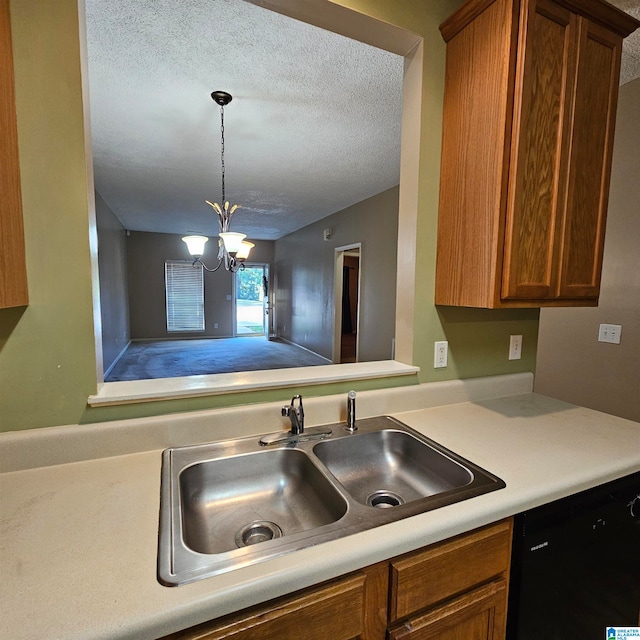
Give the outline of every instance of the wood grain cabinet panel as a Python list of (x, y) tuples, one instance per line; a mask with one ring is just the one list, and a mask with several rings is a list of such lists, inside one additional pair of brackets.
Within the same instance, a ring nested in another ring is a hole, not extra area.
[(506, 631), (506, 616), (512, 533), (512, 520), (508, 519), (391, 561), (391, 578), (389, 619), (391, 624), (389, 635), (390, 640), (463, 640), (504, 640)]
[(386, 612), (388, 573), (387, 563), (372, 566), (341, 579), (285, 597), (169, 636), (164, 640), (290, 640), (303, 637), (310, 640), (384, 640), (386, 632)]
[(510, 561), (512, 532), (510, 520), (431, 546), (420, 552), (414, 552), (391, 561), (391, 579), (389, 619), (392, 622), (443, 601), (502, 574), (508, 570)]
[(23, 306), (28, 304), (28, 296), (22, 210), (21, 188), (19, 166), (13, 64), (9, 7), (9, 0), (0, 0), (0, 198), (0, 308)]
[(512, 298), (545, 299), (553, 296), (558, 268), (557, 255), (558, 244), (561, 238), (562, 204), (559, 198), (565, 176), (561, 165), (569, 141), (564, 134), (564, 123), (571, 110), (572, 95), (568, 85), (570, 74), (566, 73), (565, 62), (574, 53), (576, 18), (568, 11), (551, 2), (536, 2), (525, 15), (527, 28), (518, 57), (524, 68), (517, 71), (521, 84), (514, 112), (518, 117), (514, 119), (515, 142), (512, 146), (511, 161), (516, 170), (510, 173), (509, 194), (512, 198), (508, 202), (505, 235), (505, 255), (502, 297), (506, 299)]
[(512, 528), (512, 518), (500, 522), (402, 556), (370, 566), (339, 579), (167, 636), (163, 640), (337, 640), (438, 639), (465, 640), (504, 640)]
[(599, 289), (609, 188), (609, 181), (618, 90), (620, 59), (620, 37), (591, 21), (582, 18), (579, 22), (579, 54), (575, 84), (576, 90), (571, 144), (567, 198), (562, 249), (561, 271), (558, 295), (562, 297), (597, 297)]
[(622, 39), (640, 25), (638, 21), (599, 0), (521, 0), (470, 0), (440, 26), (447, 45), (435, 304), (492, 308), (598, 304)]
[(505, 637), (507, 589), (505, 580), (500, 579), (477, 588), (421, 615), (410, 618), (400, 626), (390, 629), (389, 640), (429, 640), (433, 639), (444, 640), (498, 640)]

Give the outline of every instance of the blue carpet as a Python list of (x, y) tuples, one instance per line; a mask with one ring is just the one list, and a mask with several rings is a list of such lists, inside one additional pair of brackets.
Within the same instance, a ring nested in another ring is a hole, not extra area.
[(132, 343), (105, 379), (106, 382), (162, 378), (296, 367), (326, 365), (328, 361), (302, 348), (280, 341), (257, 337), (239, 337), (237, 338), (185, 340), (169, 340)]

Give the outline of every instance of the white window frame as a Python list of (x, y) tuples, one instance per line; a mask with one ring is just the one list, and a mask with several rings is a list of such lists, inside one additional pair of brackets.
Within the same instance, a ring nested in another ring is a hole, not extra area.
[[(167, 333), (182, 333), (199, 332), (205, 330), (204, 306), (204, 279), (202, 265), (180, 260), (165, 260), (165, 284)], [(181, 301), (178, 296), (184, 297)]]

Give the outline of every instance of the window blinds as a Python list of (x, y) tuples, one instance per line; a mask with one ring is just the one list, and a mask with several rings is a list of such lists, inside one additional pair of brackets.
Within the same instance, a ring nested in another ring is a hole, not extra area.
[(203, 270), (201, 265), (192, 266), (192, 262), (182, 261), (165, 261), (165, 268), (166, 308), (167, 318), (167, 331), (172, 332), (201, 331), (205, 330), (204, 319), (204, 303)]

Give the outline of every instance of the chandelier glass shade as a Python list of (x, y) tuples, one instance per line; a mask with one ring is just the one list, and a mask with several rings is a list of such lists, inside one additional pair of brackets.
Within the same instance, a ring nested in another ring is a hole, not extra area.
[(224, 244), (224, 248), (228, 253), (237, 254), (246, 235), (241, 233), (231, 232), (221, 232), (219, 235), (222, 240)]
[(205, 243), (209, 240), (206, 236), (193, 235), (189, 235), (181, 238), (186, 243), (189, 253), (193, 256), (198, 258), (202, 256), (204, 252)]
[(212, 268), (206, 266), (202, 260), (205, 245), (208, 240), (207, 236), (191, 235), (182, 238), (194, 259), (193, 266), (201, 265), (206, 271), (217, 271), (222, 265), (228, 271), (234, 272), (245, 268), (244, 263), (255, 244), (245, 241), (246, 234), (235, 232), (229, 230), (231, 220), (234, 214), (239, 208), (238, 204), (231, 205), (225, 198), (225, 168), (224, 107), (233, 99), (230, 94), (220, 91), (214, 91), (211, 95), (212, 99), (220, 106), (221, 124), (221, 159), (222, 195), (221, 204), (207, 200), (205, 201), (214, 211), (218, 217), (219, 229), (218, 252), (218, 264)]

